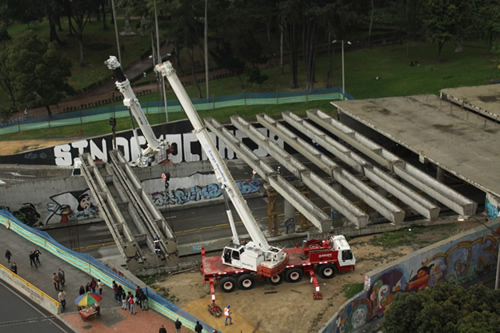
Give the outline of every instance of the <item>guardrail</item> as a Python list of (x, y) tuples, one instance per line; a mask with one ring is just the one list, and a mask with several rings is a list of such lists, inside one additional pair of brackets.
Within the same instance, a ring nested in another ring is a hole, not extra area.
[[(213, 110), (230, 106), (263, 105), (297, 103), (322, 100), (342, 100), (341, 87), (335, 87), (333, 88), (313, 89), (312, 91), (276, 92), (254, 93), (243, 93), (235, 95), (215, 97), (207, 99), (193, 99), (192, 101), (197, 111)], [(19, 118), (12, 121), (0, 123), (0, 135), (32, 130), (74, 125), (79, 125), (85, 123), (108, 120), (110, 117), (121, 118), (129, 117), (129, 112), (126, 106), (116, 106), (112, 105), (106, 107), (82, 109), (77, 111), (55, 114), (51, 116), (47, 116), (28, 118)], [(155, 101), (153, 102), (142, 102), (141, 106), (146, 114), (165, 114), (165, 105), (161, 102)], [(167, 109), (169, 113), (183, 112), (178, 100), (167, 100)], [(345, 99), (354, 99), (347, 93), (345, 93)]]
[[(8, 210), (0, 210), (0, 224), (33, 243), (51, 253), (55, 256), (82, 271), (100, 280), (111, 289), (113, 280), (122, 286), (125, 291), (135, 293), (136, 283), (126, 279), (124, 275), (117, 271), (105, 265), (90, 255), (73, 251), (63, 246), (53, 239), (48, 233), (29, 227), (17, 219)], [(183, 325), (193, 331), (197, 321), (202, 321), (160, 296), (153, 290), (148, 287), (142, 289), (148, 297), (148, 307), (154, 310), (173, 321), (179, 318)], [(204, 331), (211, 333), (215, 329), (203, 322)], [(55, 301), (57, 304), (57, 310), (59, 303)]]

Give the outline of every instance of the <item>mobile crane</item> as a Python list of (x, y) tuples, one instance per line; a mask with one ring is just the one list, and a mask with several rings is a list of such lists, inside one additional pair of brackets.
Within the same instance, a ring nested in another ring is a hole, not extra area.
[(222, 290), (229, 293), (236, 288), (236, 284), (242, 289), (249, 289), (253, 287), (257, 278), (263, 278), (268, 282), (276, 285), (281, 283), (284, 277), (288, 282), (296, 282), (300, 280), (305, 272), (310, 276), (316, 288), (315, 299), (321, 299), (318, 283), (315, 276), (316, 272), (326, 279), (333, 278), (336, 272), (345, 272), (354, 269), (355, 259), (350, 247), (344, 236), (332, 236), (327, 240), (304, 240), (302, 247), (297, 246), (291, 249), (284, 249), (270, 246), (259, 227), (228, 169), (200, 118), (170, 62), (166, 61), (155, 66), (155, 71), (166, 77), (193, 127), (193, 131), (212, 165), (218, 180), (221, 184), (224, 193), (228, 196), (239, 215), (252, 240), (245, 244), (240, 243), (232, 215), (226, 199), (227, 213), (229, 222), (232, 232), (232, 242), (225, 246), (221, 256), (206, 257), (203, 247), (201, 267), (204, 277), (204, 283), (208, 281), (211, 289), (213, 306), (209, 306), (209, 311), (215, 315), (220, 315), (220, 309), (215, 304), (215, 284), (217, 280)]
[[(144, 151), (142, 151), (136, 161), (132, 163), (134, 166), (145, 167), (164, 163), (168, 161), (168, 154), (172, 152), (172, 147), (165, 141), (158, 140), (155, 135), (141, 107), (141, 106), (132, 89), (129, 81), (125, 75), (118, 60), (115, 56), (111, 56), (104, 63), (112, 70), (117, 80), (115, 83), (119, 91), (123, 94), (124, 98), (123, 102), (125, 106), (127, 106), (135, 118), (147, 142), (148, 146)], [(139, 151), (141, 151), (135, 127), (133, 130)]]

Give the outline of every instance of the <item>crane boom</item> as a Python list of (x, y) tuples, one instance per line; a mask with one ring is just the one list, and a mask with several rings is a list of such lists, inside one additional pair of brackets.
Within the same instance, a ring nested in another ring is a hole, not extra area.
[(206, 128), (195, 109), (176, 73), (170, 62), (168, 61), (156, 66), (156, 70), (166, 77), (169, 82), (193, 127), (193, 132), (196, 136), (213, 167), (217, 178), (223, 187), (243, 222), (251, 238), (259, 247), (265, 251), (269, 250), (269, 245), (263, 233), (260, 229), (247, 204), (236, 184), (226, 165), (221, 157)]
[(153, 159), (155, 165), (167, 160), (167, 156), (168, 144), (157, 139), (141, 107), (141, 106), (132, 89), (129, 81), (126, 77), (117, 58), (111, 55), (105, 63), (113, 72), (117, 80), (115, 83), (117, 87), (124, 97), (123, 104), (129, 108), (136, 120), (146, 140), (148, 145), (147, 149), (142, 152), (137, 162), (138, 165), (144, 167), (152, 164)]

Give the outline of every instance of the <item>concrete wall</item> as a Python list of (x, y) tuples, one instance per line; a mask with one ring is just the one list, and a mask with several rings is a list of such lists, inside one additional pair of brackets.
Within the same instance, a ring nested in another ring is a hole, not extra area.
[(499, 238), (494, 236), (493, 231), (500, 232), (500, 218), (487, 224), (488, 227), (481, 225), (474, 229), (442, 241), (434, 245), (422, 249), (370, 272), (365, 275), (365, 287), (363, 291), (343, 304), (330, 320), (319, 332), (367, 332), (382, 321), (385, 312), (390, 306), (396, 293), (401, 292), (421, 291), (425, 288), (429, 288), (441, 282), (449, 282), (459, 284), (468, 284), (473, 283), (486, 276), (495, 274), (499, 242)]
[(0, 280), (2, 280), (42, 307), (49, 312), (55, 315), (60, 314), (60, 303), (33, 285), (16, 274), (12, 272), (6, 267), (0, 264)]
[[(16, 217), (27, 225), (39, 228), (54, 226), (69, 222), (70, 218), (75, 218), (80, 221), (99, 219), (99, 209), (89, 189), (83, 176), (57, 178), (28, 182), (3, 187), (0, 196), (0, 206), (7, 206)], [(187, 163), (162, 165), (149, 168), (136, 168), (134, 171), (142, 183), (146, 192), (150, 194), (156, 207), (173, 209), (180, 208), (186, 204), (201, 203), (220, 198), (222, 194), (220, 186), (215, 177), (211, 164), (207, 161), (200, 161)], [(244, 195), (259, 193), (262, 187), (261, 181), (256, 179), (252, 180), (250, 172), (246, 173), (240, 172), (246, 168), (233, 167), (234, 171), (233, 178), (238, 179), (237, 184)], [(168, 172), (172, 176), (167, 190), (160, 177), (163, 172)], [(241, 162), (233, 162), (229, 165), (238, 166)]]

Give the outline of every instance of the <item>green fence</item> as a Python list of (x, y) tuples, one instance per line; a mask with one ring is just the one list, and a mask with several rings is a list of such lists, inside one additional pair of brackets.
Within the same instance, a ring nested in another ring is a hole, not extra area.
[[(315, 89), (309, 92), (305, 91), (283, 92), (249, 93), (243, 93), (236, 95), (215, 97), (207, 99), (192, 99), (193, 104), (198, 111), (209, 110), (233, 106), (256, 105), (263, 105), (297, 103), (321, 100), (342, 100), (341, 88), (335, 87), (336, 88)], [(61, 113), (50, 116), (45, 116), (27, 119), (21, 118), (0, 124), (0, 135), (32, 130), (50, 128), (94, 122), (107, 120), (111, 117), (122, 118), (129, 117), (128, 109), (124, 106), (108, 106), (106, 107), (84, 109), (76, 111)], [(141, 106), (146, 114), (165, 114), (165, 107), (162, 102), (141, 102)], [(167, 109), (169, 114), (179, 112), (183, 112), (178, 100), (169, 100), (167, 103)], [(353, 99), (350, 95), (346, 93), (346, 99)]]

